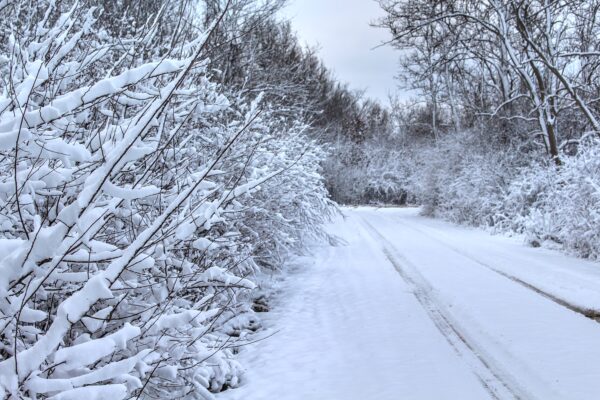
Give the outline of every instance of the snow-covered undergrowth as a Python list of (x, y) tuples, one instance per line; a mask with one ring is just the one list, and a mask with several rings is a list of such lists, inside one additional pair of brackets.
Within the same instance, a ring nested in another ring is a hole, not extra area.
[(425, 168), (413, 167), (409, 190), (417, 196), (425, 214), (438, 216), (457, 223), (489, 227), (498, 232), (511, 232), (525, 235), (529, 243), (536, 246), (547, 244), (554, 247), (560, 247), (579, 256), (600, 259), (600, 161), (600, 142), (588, 139), (581, 143), (578, 154), (562, 156), (562, 166), (557, 166), (542, 155), (535, 157), (525, 156), (517, 149), (501, 150), (496, 146), (484, 143), (473, 132), (465, 132), (452, 137), (448, 136), (425, 150), (419, 155)]
[(329, 191), (339, 204), (381, 204), (404, 205), (414, 203), (414, 198), (408, 190), (410, 178), (415, 161), (414, 156), (405, 144), (382, 131), (378, 136), (359, 144), (349, 141), (338, 141), (330, 156), (325, 163), (325, 170), (328, 175), (328, 181)]
[(330, 211), (319, 168), (322, 151), (302, 135), (304, 125), (284, 126), (271, 114), (276, 106), (238, 96), (226, 98), (211, 78), (204, 55), (206, 44), (227, 10), (216, 16), (206, 32), (188, 37), (163, 30), (168, 9), (126, 37), (115, 38), (95, 22), (103, 10), (75, 6), (64, 11), (54, 1), (14, 2), (0, 1), (0, 198), (0, 397), (41, 399), (212, 398), (211, 393), (238, 385), (241, 369), (232, 354), (256, 324), (251, 306), (254, 272), (278, 265), (290, 251), (301, 249), (303, 240), (320, 234), (319, 225)]
[(556, 171), (555, 168), (549, 168), (539, 177), (533, 176), (529, 178), (533, 182), (532, 186), (543, 187), (533, 209), (525, 220), (525, 231), (533, 241), (551, 240), (560, 244), (574, 253), (586, 257), (600, 260), (600, 181), (600, 143), (595, 140), (584, 145), (578, 155), (563, 158), (564, 165)]

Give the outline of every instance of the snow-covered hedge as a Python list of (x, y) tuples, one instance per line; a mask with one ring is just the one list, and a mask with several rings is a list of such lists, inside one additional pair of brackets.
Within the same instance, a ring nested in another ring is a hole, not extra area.
[(496, 226), (512, 220), (512, 216), (505, 215), (502, 207), (503, 199), (507, 191), (507, 186), (515, 174), (515, 162), (518, 157), (509, 157), (505, 152), (499, 152), (493, 147), (486, 144), (484, 139), (471, 132), (449, 135), (419, 151), (418, 163), (412, 170), (410, 189), (418, 198), (423, 206), (423, 213), (430, 215), (438, 215), (458, 223)]
[(541, 154), (533, 156), (530, 151), (526, 156), (517, 149), (505, 149), (478, 139), (478, 134), (471, 132), (464, 132), (460, 134), (449, 135), (419, 152), (420, 164), (413, 167), (409, 189), (417, 196), (425, 214), (438, 216), (459, 223), (488, 227), (496, 231), (524, 234), (530, 243), (537, 246), (547, 242), (555, 247), (559, 246), (579, 256), (600, 259), (600, 143), (594, 140), (586, 140), (581, 143), (577, 154), (562, 157), (562, 165), (558, 167)]
[(330, 155), (324, 164), (325, 173), (330, 192), (334, 200), (343, 204), (383, 204), (404, 205), (414, 203), (414, 197), (408, 190), (410, 178), (414, 161), (413, 156), (405, 144), (386, 137), (387, 133), (382, 131), (381, 135), (363, 143), (357, 144), (349, 140), (339, 140), (331, 149)]
[(232, 352), (257, 325), (251, 307), (254, 271), (276, 265), (308, 237), (321, 234), (319, 228), (330, 209), (320, 172), (321, 150), (302, 135), (304, 125), (285, 126), (270, 115), (277, 105), (264, 104), (259, 97), (251, 102), (240, 95), (230, 100), (211, 79), (204, 55), (205, 44), (226, 11), (217, 16), (206, 32), (183, 42), (171, 42), (170, 48), (157, 48), (158, 17), (125, 38), (114, 38), (95, 21), (102, 9), (81, 10), (77, 2), (69, 9), (55, 1), (15, 2), (0, 0), (0, 200), (0, 397), (69, 399), (180, 398), (212, 398), (211, 393), (238, 385), (241, 372)]
[(557, 170), (553, 167), (540, 177), (536, 178), (538, 185), (544, 185), (544, 190), (540, 191), (539, 197), (530, 214), (525, 220), (525, 231), (532, 243), (539, 243), (548, 240), (559, 244), (577, 255), (596, 259), (600, 259), (600, 143), (594, 142), (582, 144), (580, 153), (574, 156), (563, 157), (563, 166)]

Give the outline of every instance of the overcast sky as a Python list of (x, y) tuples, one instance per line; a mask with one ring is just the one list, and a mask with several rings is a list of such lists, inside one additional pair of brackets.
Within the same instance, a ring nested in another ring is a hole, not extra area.
[(372, 49), (389, 38), (387, 31), (368, 25), (383, 14), (375, 0), (290, 0), (290, 4), (284, 11), (284, 16), (291, 19), (294, 27), (303, 43), (310, 45), (319, 45), (320, 55), (329, 69), (333, 70), (340, 80), (349, 83), (353, 89), (366, 89), (369, 97), (376, 98), (387, 104), (388, 100), (388, 93), (397, 91), (397, 83), (394, 78), (398, 63), (398, 53), (388, 46)]

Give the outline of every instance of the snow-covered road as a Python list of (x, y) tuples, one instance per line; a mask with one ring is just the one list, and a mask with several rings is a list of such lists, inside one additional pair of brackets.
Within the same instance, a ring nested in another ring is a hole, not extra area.
[(265, 324), (277, 333), (268, 339), (247, 347), (240, 355), (248, 370), (247, 381), (242, 388), (225, 393), (222, 398), (236, 400), (399, 400), (488, 399), (591, 400), (600, 398), (600, 324), (593, 319), (600, 309), (600, 265), (568, 257), (548, 250), (528, 248), (515, 239), (488, 235), (480, 230), (468, 229), (418, 216), (415, 209), (385, 209), (360, 208), (344, 210), (346, 217), (331, 225), (330, 231), (346, 241), (343, 245), (318, 247), (316, 254), (282, 283), (271, 312), (265, 314)]

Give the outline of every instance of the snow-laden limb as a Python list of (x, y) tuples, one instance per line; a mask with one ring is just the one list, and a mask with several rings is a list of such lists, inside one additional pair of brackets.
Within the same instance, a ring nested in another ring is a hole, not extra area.
[[(152, 350), (147, 349), (142, 351), (138, 354), (120, 361), (110, 363), (89, 373), (70, 378), (66, 378), (46, 379), (37, 377), (30, 380), (27, 385), (29, 390), (39, 393), (48, 393), (66, 391), (113, 379), (122, 379), (132, 371)], [(134, 381), (139, 379), (129, 375)]]
[(128, 395), (128, 391), (125, 385), (119, 384), (104, 384), (102, 385), (93, 385), (64, 391), (48, 398), (54, 400), (77, 400), (81, 399), (96, 400), (112, 399), (119, 400), (125, 399)]
[[(10, 140), (14, 135), (18, 134), (19, 126), (24, 123), (30, 129), (57, 120), (78, 109), (108, 96), (112, 96), (144, 80), (158, 77), (162, 75), (177, 72), (188, 65), (192, 60), (161, 60), (161, 61), (149, 63), (124, 72), (117, 76), (104, 79), (89, 87), (80, 88), (72, 92), (61, 95), (47, 105), (12, 118), (3, 118), (0, 122), (0, 147), (4, 149), (16, 146), (15, 142)], [(25, 93), (27, 98), (29, 93)]]
[(140, 335), (140, 329), (127, 323), (123, 328), (116, 332), (99, 339), (60, 349), (55, 352), (53, 358), (53, 362), (57, 364), (61, 364), (60, 367), (66, 369), (74, 369), (83, 367), (92, 364), (116, 351), (126, 348), (128, 341)]

